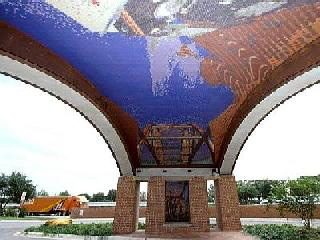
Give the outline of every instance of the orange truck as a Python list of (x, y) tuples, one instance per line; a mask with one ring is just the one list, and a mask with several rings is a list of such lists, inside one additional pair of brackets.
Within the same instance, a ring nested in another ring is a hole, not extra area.
[(86, 207), (88, 202), (85, 197), (81, 196), (42, 196), (40, 197), (36, 197), (32, 200), (30, 202), (26, 202), (21, 205), (22, 208), (24, 208), (28, 215), (52, 214), (59, 215), (68, 215), (72, 212), (70, 211), (75, 208)]

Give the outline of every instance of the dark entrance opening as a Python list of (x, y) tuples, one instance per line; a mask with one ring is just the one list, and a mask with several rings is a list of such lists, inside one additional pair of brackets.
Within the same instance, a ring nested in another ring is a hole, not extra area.
[(189, 182), (187, 181), (167, 181), (165, 187), (165, 197), (166, 203), (165, 214), (165, 218), (166, 222), (170, 223), (171, 222), (190, 222), (190, 216), (189, 193)]

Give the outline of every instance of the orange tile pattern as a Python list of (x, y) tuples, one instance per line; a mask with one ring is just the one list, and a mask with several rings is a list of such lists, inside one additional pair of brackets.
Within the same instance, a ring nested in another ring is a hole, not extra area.
[[(226, 84), (232, 87), (236, 95), (236, 101), (220, 116), (211, 122), (211, 129), (213, 130), (215, 149), (215, 158), (221, 164), (224, 153), (221, 149), (223, 144), (227, 144), (225, 138), (230, 128), (235, 116), (236, 112), (241, 111), (241, 107), (247, 97), (251, 95), (259, 84), (268, 81), (271, 73), (284, 63), (288, 61), (296, 54), (301, 51), (320, 37), (320, 4), (316, 3), (297, 7), (292, 9), (283, 9), (273, 13), (264, 16), (258, 17), (253, 21), (248, 23), (209, 33), (197, 38), (197, 42), (206, 48), (214, 55), (215, 59), (205, 59), (202, 64), (201, 69), (201, 73), (210, 84)], [(231, 128), (234, 131), (236, 127)], [(270, 84), (270, 88), (274, 87)]]

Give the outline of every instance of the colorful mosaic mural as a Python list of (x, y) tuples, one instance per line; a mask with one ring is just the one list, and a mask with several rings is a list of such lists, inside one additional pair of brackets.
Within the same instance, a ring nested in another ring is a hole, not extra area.
[(190, 215), (189, 192), (189, 182), (187, 181), (167, 181), (165, 187), (165, 201), (166, 205), (165, 210), (165, 221), (168, 222), (189, 222), (190, 220)]
[[(292, 48), (277, 46), (285, 41), (290, 45), (295, 45), (297, 50), (319, 33), (319, 0), (292, 0), (270, 1), (246, 0), (60, 0), (1, 0), (0, 5), (0, 20), (8, 23), (30, 36), (63, 58), (85, 76), (101, 93), (126, 112), (135, 120), (139, 128), (137, 136), (137, 146), (140, 164), (147, 166), (210, 164), (222, 157), (213, 151), (223, 144), (225, 133), (230, 127), (235, 112), (248, 96), (253, 88), (265, 80), (269, 72), (294, 53)], [(302, 17), (300, 13), (303, 7), (306, 17)], [(273, 49), (280, 50), (275, 54), (270, 54)], [(286, 21), (287, 17), (296, 20)], [(303, 43), (298, 41), (304, 37)]]

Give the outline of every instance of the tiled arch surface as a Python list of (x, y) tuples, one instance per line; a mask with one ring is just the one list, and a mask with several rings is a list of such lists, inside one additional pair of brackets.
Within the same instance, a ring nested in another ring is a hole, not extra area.
[[(232, 155), (231, 159), (225, 159), (225, 155), (229, 148), (233, 137), (239, 127), (248, 114), (265, 98), (277, 89), (308, 70), (319, 65), (320, 57), (320, 3), (315, 1), (310, 1), (310, 4), (298, 4), (294, 7), (286, 8), (256, 17), (252, 20), (228, 26), (209, 33), (205, 33), (195, 38), (195, 42), (209, 51), (213, 57), (204, 59), (201, 65), (201, 73), (207, 83), (214, 85), (224, 84), (231, 87), (236, 97), (233, 104), (219, 116), (211, 121), (210, 126), (214, 135), (215, 155), (215, 167), (221, 167), (224, 160), (234, 162), (237, 154)], [(51, 51), (23, 33), (3, 22), (0, 25), (0, 49), (3, 54), (40, 69), (55, 77), (75, 90), (91, 101), (110, 121), (118, 133), (129, 156), (133, 169), (138, 166), (137, 137), (138, 126), (134, 119), (106, 97), (99, 93), (97, 89), (75, 69), (63, 59), (56, 55)], [(223, 173), (231, 174), (233, 166)]]
[(197, 41), (207, 48), (216, 53), (217, 57), (216, 61), (207, 60), (202, 66), (202, 73), (209, 82), (213, 84), (230, 84), (235, 92), (237, 97), (236, 101), (222, 114), (211, 122), (211, 127), (215, 136), (214, 140), (215, 148), (215, 159), (222, 163), (233, 135), (243, 120), (253, 108), (267, 96), (280, 87), (309, 69), (318, 65), (320, 60), (320, 3), (289, 9), (280, 10), (274, 13), (259, 17), (255, 21), (207, 34), (198, 38)]

